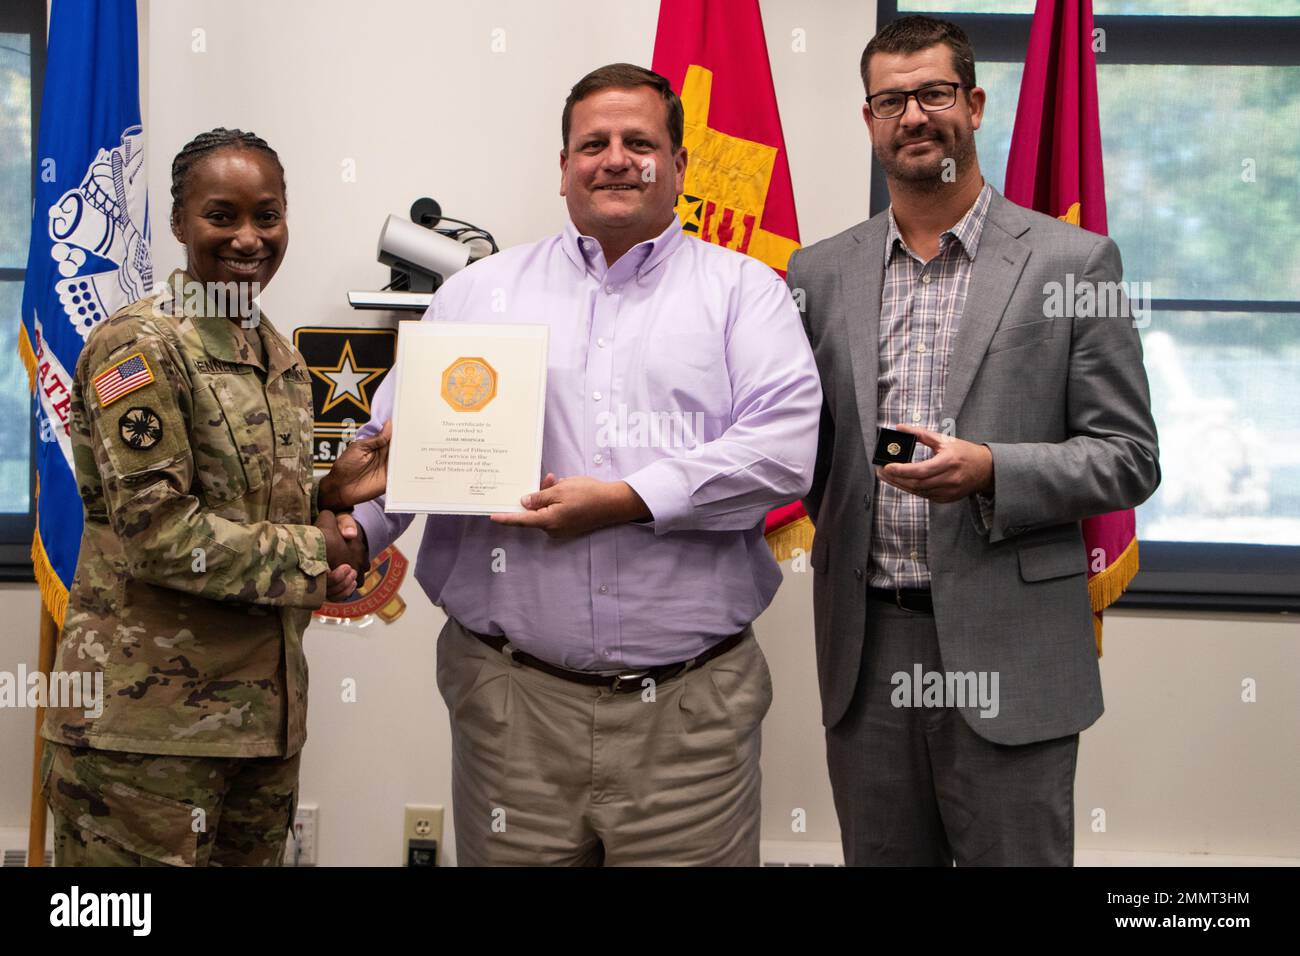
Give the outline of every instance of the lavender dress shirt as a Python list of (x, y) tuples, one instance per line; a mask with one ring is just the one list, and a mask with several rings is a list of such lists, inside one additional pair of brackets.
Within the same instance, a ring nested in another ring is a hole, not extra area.
[[(590, 672), (647, 667), (689, 659), (750, 623), (769, 605), (782, 576), (762, 537), (765, 512), (805, 495), (811, 483), (822, 397), (814, 361), (795, 304), (779, 275), (750, 257), (685, 236), (676, 217), (661, 235), (634, 247), (608, 268), (598, 241), (580, 235), (571, 221), (559, 235), (491, 255), (450, 278), (435, 296), (423, 320), (482, 323), (545, 323), (551, 328), (542, 469), (560, 478), (583, 475), (626, 482), (643, 498), (654, 519), (602, 529), (571, 540), (553, 540), (537, 529), (506, 527), (477, 516), (428, 516), (414, 574), (432, 601), (473, 631), (506, 636), (516, 648), (559, 666)], [(381, 497), (354, 510), (374, 555), (400, 536), (413, 516), (384, 513)], [(391, 416), (393, 375), (376, 392), (370, 421), (357, 436), (374, 435)]]

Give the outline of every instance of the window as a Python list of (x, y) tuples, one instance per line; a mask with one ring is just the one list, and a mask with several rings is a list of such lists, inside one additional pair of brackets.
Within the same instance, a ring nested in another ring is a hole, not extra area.
[(46, 13), (44, 0), (7, 0), (0, 10), (0, 421), (4, 421), (3, 439), (0, 443), (0, 579), (31, 579), (30, 547), (34, 523), (33, 417), (27, 374), (17, 351), (22, 296), (30, 234), (40, 92), (43, 79)]
[[(1125, 280), (1150, 283), (1152, 314), (1141, 332), (1161, 446), (1162, 484), (1137, 513), (1143, 568), (1122, 603), (1127, 605), (1300, 611), (1300, 416), (1300, 304), (1300, 46), (1300, 0), (1094, 0), (1095, 25), (1101, 32), (1097, 61), (1109, 228), (1124, 257)], [(974, 44), (978, 82), (989, 94), (984, 123), (976, 136), (983, 174), (997, 189), (1002, 186), (1035, 0), (896, 0), (878, 3), (880, 25), (905, 13), (926, 12), (960, 23)], [(879, 169), (872, 182), (873, 211), (883, 210), (889, 201)]]

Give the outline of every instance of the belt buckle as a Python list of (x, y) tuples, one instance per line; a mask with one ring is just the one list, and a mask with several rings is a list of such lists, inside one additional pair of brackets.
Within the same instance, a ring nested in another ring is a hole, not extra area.
[[(639, 681), (651, 672), (647, 669), (642, 671), (624, 673), (616, 675), (611, 685), (612, 692), (621, 692), (629, 689), (624, 686), (625, 682)], [(640, 684), (638, 682), (635, 687), (640, 688)]]

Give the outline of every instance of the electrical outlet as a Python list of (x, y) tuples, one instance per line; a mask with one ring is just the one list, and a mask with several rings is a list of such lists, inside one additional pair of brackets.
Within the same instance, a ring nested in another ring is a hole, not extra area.
[(407, 804), (405, 810), (402, 855), (402, 866), (441, 866), (441, 855), (444, 807), (435, 805), (413, 805)]
[(293, 831), (286, 843), (284, 863), (288, 866), (315, 866), (317, 862), (317, 845), (319, 805), (301, 803), (297, 806)]

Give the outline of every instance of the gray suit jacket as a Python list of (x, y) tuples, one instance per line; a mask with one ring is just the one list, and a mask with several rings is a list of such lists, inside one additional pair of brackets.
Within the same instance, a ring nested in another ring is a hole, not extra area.
[[(1080, 521), (1089, 516), (1136, 506), (1150, 496), (1159, 482), (1157, 440), (1138, 333), (1129, 317), (1045, 317), (1047, 283), (1119, 281), (1123, 271), (1115, 242), (1013, 204), (995, 192), (987, 214), (950, 363), (941, 418), (954, 420), (956, 437), (988, 445), (993, 454), (995, 489), (991, 526), (985, 525), (975, 499), (929, 506), (928, 554), (937, 632), (945, 671), (998, 671), (999, 716), (983, 719), (973, 707), (961, 711), (974, 731), (997, 744), (1020, 744), (1078, 733), (1103, 713)], [(814, 480), (804, 505), (817, 526), (812, 553), (817, 662), (825, 726), (832, 727), (846, 714), (858, 683), (866, 613), (865, 578), (871, 541), (879, 349), (879, 325), (887, 218), (885, 213), (794, 254), (788, 267), (788, 283), (803, 294), (804, 320), (822, 380), (824, 402)]]

